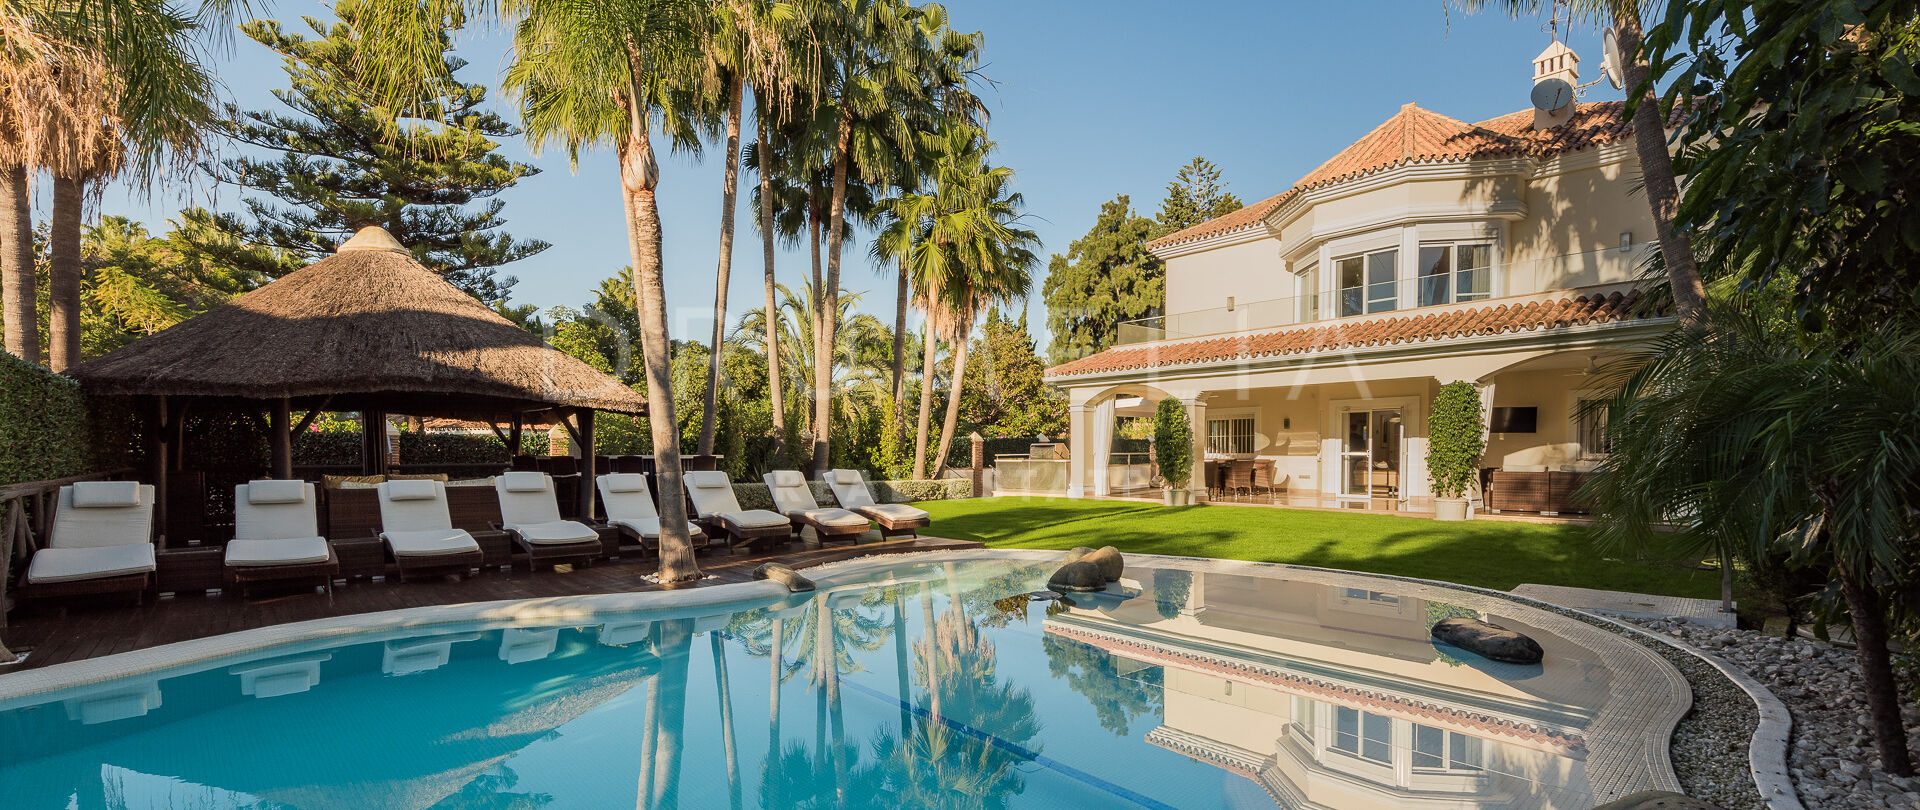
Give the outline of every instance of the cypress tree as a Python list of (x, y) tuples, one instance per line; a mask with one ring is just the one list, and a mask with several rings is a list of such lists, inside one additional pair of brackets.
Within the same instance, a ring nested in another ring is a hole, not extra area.
[(226, 126), (237, 141), (275, 155), (234, 157), (212, 168), (217, 179), (253, 192), (244, 199), (252, 220), (226, 219), (242, 240), (289, 250), (311, 261), (329, 254), (358, 228), (376, 224), (388, 230), (424, 264), (490, 305), (503, 301), (516, 278), (499, 276), (494, 268), (536, 254), (550, 246), (545, 241), (516, 239), (502, 231), (504, 202), (495, 196), (539, 170), (499, 155), (497, 138), (518, 136), (519, 129), (486, 107), (487, 88), (453, 78), (467, 62), (451, 54), (450, 31), (460, 28), (459, 18), (440, 34), (443, 77), (404, 80), (408, 102), (402, 107), (376, 105), (382, 84), (396, 79), (366, 70), (365, 44), (356, 24), (366, 11), (364, 0), (343, 0), (335, 5), (339, 20), (330, 25), (310, 16), (303, 19), (317, 38), (286, 32), (277, 21), (255, 20), (240, 27), (247, 36), (282, 55), (291, 86), (274, 94), (292, 114), (270, 111), (243, 112), (229, 105)]

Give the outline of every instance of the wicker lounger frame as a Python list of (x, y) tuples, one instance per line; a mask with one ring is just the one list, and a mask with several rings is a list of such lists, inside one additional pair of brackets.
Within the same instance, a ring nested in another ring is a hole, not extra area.
[(831, 541), (846, 540), (857, 545), (859, 537), (874, 529), (871, 523), (859, 526), (834, 526), (826, 525), (819, 521), (800, 515), (790, 515), (794, 537), (799, 537), (804, 526), (813, 528), (819, 541), (823, 544)]
[(244, 598), (248, 586), (266, 583), (288, 583), (312, 579), (316, 585), (330, 589), (340, 570), (339, 556), (328, 544), (329, 558), (323, 562), (275, 565), (245, 566), (224, 565), (224, 582)]
[(709, 517), (699, 518), (694, 521), (705, 529), (709, 537), (710, 548), (714, 539), (726, 538), (721, 544), (731, 550), (742, 545), (752, 546), (766, 540), (779, 539), (784, 543), (792, 540), (794, 536), (794, 526), (790, 523), (759, 527), (738, 527), (718, 515)]
[(505, 532), (527, 557), (529, 571), (536, 570), (539, 565), (553, 565), (575, 562), (590, 564), (593, 560), (606, 554), (606, 547), (599, 535), (599, 530), (595, 530), (596, 536), (592, 539), (559, 544), (552, 543), (542, 544), (531, 543), (518, 532), (496, 524), (495, 529)]
[(428, 555), (396, 555), (383, 538), (382, 543), (396, 566), (398, 579), (403, 582), (413, 578), (455, 576), (465, 579), (474, 569), (484, 567), (485, 557), (482, 548)]
[[(622, 541), (630, 540), (642, 549), (643, 555), (648, 552), (658, 555), (658, 538), (645, 538), (638, 532), (624, 525), (610, 523), (606, 526), (617, 531), (618, 538)], [(709, 547), (711, 540), (705, 529), (699, 526), (694, 526), (696, 530), (689, 539), (690, 547), (697, 550)]]
[(895, 519), (866, 507), (855, 507), (849, 510), (875, 521), (883, 537), (889, 537), (902, 534), (917, 537), (917, 530), (931, 526), (930, 516), (903, 520)]
[(23, 569), (11, 594), (21, 600), (48, 600), (130, 593), (135, 595), (137, 604), (144, 604), (146, 594), (152, 591), (155, 583), (154, 573), (150, 572), (138, 574), (103, 577), (48, 583), (30, 583), (27, 578), (27, 573)]

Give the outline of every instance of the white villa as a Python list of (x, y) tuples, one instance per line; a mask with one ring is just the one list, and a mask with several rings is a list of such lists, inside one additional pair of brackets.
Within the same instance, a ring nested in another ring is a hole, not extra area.
[[(1527, 110), (1471, 124), (1407, 103), (1397, 114), (1277, 195), (1148, 244), (1166, 264), (1165, 316), (1123, 325), (1113, 348), (1048, 369), (1046, 379), (1070, 392), (1071, 451), (1066, 490), (1071, 497), (1100, 496), (1143, 482), (1139, 470), (1110, 462), (1115, 419), (1149, 414), (1159, 399), (1178, 397), (1195, 425), (1197, 460), (1190, 487), (1197, 499), (1220, 489), (1229, 460), (1262, 460), (1281, 503), (1414, 510), (1430, 508), (1432, 493), (1424, 462), (1429, 404), (1440, 385), (1460, 379), (1478, 384), (1493, 424), (1482, 466), (1509, 510), (1571, 510), (1566, 494), (1605, 448), (1600, 425), (1582, 423), (1578, 404), (1594, 395), (1592, 368), (1674, 322), (1669, 313), (1652, 311), (1636, 290), (1655, 236), (1623, 103), (1547, 102), (1554, 110)], [(1576, 56), (1557, 42), (1536, 60), (1535, 81), (1576, 83)]]

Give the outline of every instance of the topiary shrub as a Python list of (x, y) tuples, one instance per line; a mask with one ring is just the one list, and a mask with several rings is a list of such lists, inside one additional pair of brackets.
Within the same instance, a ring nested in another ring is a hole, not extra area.
[(1169, 488), (1182, 488), (1190, 481), (1193, 461), (1192, 447), (1193, 441), (1191, 426), (1185, 409), (1180, 401), (1171, 396), (1160, 401), (1154, 415), (1154, 444), (1161, 473)]
[(93, 460), (90, 449), (87, 404), (75, 381), (5, 354), (0, 358), (0, 414), (0, 484), (68, 477), (88, 472)]
[(1428, 423), (1429, 437), (1427, 464), (1436, 497), (1461, 498), (1469, 491), (1485, 448), (1484, 426), (1481, 399), (1477, 388), (1472, 382), (1456, 381), (1442, 385), (1433, 402)]

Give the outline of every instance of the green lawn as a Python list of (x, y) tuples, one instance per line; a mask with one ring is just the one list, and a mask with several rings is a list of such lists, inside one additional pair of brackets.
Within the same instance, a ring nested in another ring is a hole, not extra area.
[(1111, 544), (1122, 551), (1288, 563), (1425, 578), (1505, 590), (1527, 582), (1717, 599), (1718, 574), (1677, 565), (1613, 559), (1594, 549), (1583, 527), (1486, 520), (1452, 523), (1389, 515), (1221, 506), (1166, 507), (1143, 503), (1047, 498), (1008, 497), (918, 503), (933, 515), (936, 536), (980, 541), (994, 548), (1063, 549)]

